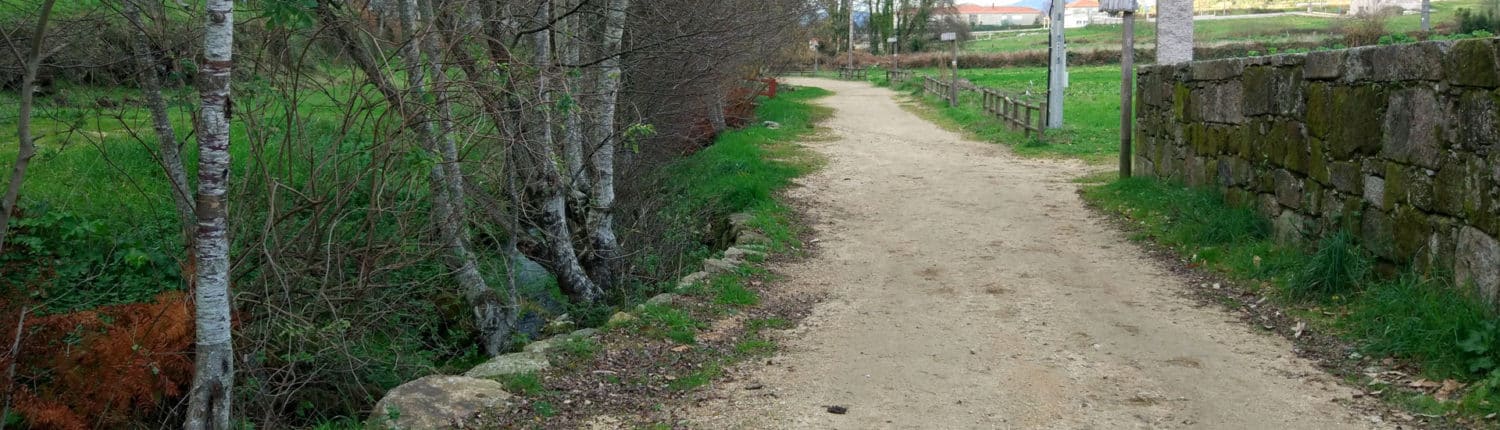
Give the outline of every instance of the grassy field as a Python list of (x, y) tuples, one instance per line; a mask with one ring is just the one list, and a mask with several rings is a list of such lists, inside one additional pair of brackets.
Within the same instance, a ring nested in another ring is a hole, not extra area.
[[(1290, 15), (1265, 18), (1199, 20), (1195, 22), (1195, 40), (1200, 46), (1232, 42), (1258, 42), (1274, 44), (1302, 41), (1322, 41), (1339, 38), (1338, 25), (1344, 18)], [(968, 41), (963, 49), (974, 52), (1015, 52), (1047, 49), (1048, 36), (1045, 30), (1002, 34), (991, 39)], [(1122, 43), (1122, 30), (1120, 25), (1092, 25), (1087, 27), (1065, 30), (1069, 50), (1119, 49)], [(1433, 1), (1432, 21), (1435, 27), (1452, 21), (1458, 8), (1481, 8), (1482, 0)], [(1387, 33), (1402, 33), (1418, 31), (1420, 27), (1420, 15), (1404, 15), (1391, 18), (1387, 23)], [(1155, 44), (1155, 26), (1149, 22), (1138, 22), (1135, 29), (1136, 44), (1140, 47), (1149, 47)]]
[[(1120, 69), (1113, 66), (1074, 67), (1070, 72), (1070, 86), (1065, 90), (1064, 129), (1049, 131), (1044, 139), (1027, 138), (1021, 133), (1012, 131), (982, 111), (978, 94), (963, 93), (959, 107), (951, 108), (935, 97), (920, 97), (928, 117), (950, 128), (960, 129), (981, 140), (1012, 145), (1019, 154), (1034, 156), (1055, 156), (1081, 159), (1092, 164), (1106, 164), (1117, 159), (1120, 107), (1119, 93)], [(1004, 90), (1016, 94), (1029, 94), (1028, 98), (1037, 102), (1045, 98), (1047, 69), (1039, 67), (996, 69), (964, 69), (959, 71), (959, 76), (977, 85)], [(915, 91), (920, 88), (920, 83), (912, 82), (897, 87), (902, 90)], [(917, 70), (917, 74), (940, 75), (936, 69)], [(872, 79), (882, 83), (885, 77), (872, 75)]]

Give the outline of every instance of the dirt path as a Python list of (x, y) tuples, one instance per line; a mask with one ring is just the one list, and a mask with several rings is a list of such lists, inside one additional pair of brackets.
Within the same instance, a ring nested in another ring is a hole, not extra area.
[[(839, 138), (809, 145), (830, 159), (825, 169), (804, 179), (792, 195), (813, 211), (819, 249), (814, 257), (778, 268), (788, 289), (829, 292), (803, 325), (788, 332), (781, 355), (740, 369), (733, 381), (720, 384), (684, 413), (698, 428), (916, 428), (1118, 429), (1127, 428), (1306, 429), (1365, 428), (1372, 424), (1345, 406), (1354, 392), (1294, 354), (1286, 340), (1259, 333), (1216, 307), (1201, 307), (1180, 294), (1185, 282), (1167, 273), (1084, 207), (1071, 180), (1087, 170), (1075, 162), (1022, 159), (997, 146), (965, 140), (900, 108), (893, 92), (863, 84), (826, 80), (796, 80), (837, 92), (821, 102), (837, 110), (826, 124)], [(847, 415), (830, 414), (826, 405), (848, 406)]]

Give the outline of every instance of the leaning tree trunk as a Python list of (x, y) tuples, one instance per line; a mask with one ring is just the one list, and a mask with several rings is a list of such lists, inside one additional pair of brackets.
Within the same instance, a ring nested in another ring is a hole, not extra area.
[[(514, 297), (508, 301), (491, 289), (479, 270), (477, 257), (470, 248), (463, 172), (459, 164), (457, 145), (452, 132), (453, 111), (448, 94), (444, 93), (447, 75), (441, 60), (443, 56), (438, 37), (418, 31), (409, 33), (414, 37), (420, 37), (420, 43), (412, 43), (425, 49), (433, 87), (436, 119), (426, 123), (428, 148), (441, 158), (441, 162), (433, 168), (434, 191), (439, 200), (446, 202), (445, 219), (439, 220), (439, 231), (456, 264), (456, 277), (462, 292), (472, 308), (485, 352), (491, 356), (500, 355), (509, 345), (513, 317), (510, 304), (516, 303)], [(438, 22), (431, 0), (424, 0), (422, 11), (429, 23), (434, 24)], [(417, 82), (410, 87), (415, 93), (423, 90), (421, 82)], [(422, 64), (418, 55), (413, 67), (418, 67)], [(407, 0), (408, 7), (416, 0)]]
[(189, 430), (212, 429), (228, 429), (230, 425), (231, 399), (234, 377), (231, 336), (231, 299), (229, 293), (230, 269), (226, 195), (230, 177), (230, 114), (229, 110), (233, 44), (233, 0), (206, 0), (206, 22), (203, 61), (199, 69), (201, 106), (198, 131), (199, 163), (196, 213), (197, 217), (196, 249), (197, 267), (195, 302), (196, 312), (196, 367), (185, 428)]
[[(553, 147), (552, 118), (552, 98), (550, 92), (548, 70), (551, 64), (550, 45), (550, 35), (548, 31), (537, 31), (534, 36), (536, 68), (538, 72), (537, 83), (539, 109), (533, 129), (535, 133), (535, 146), (532, 150), (534, 165), (541, 170), (542, 182), (538, 185), (543, 212), (541, 219), (543, 233), (550, 249), (554, 270), (560, 285), (569, 295), (580, 301), (595, 302), (603, 295), (596, 283), (589, 278), (579, 262), (567, 218), (566, 185), (555, 162), (556, 152)], [(539, 9), (536, 22), (543, 24), (551, 22), (552, 0), (543, 0), (543, 5)]]
[(144, 24), (140, 17), (140, 11), (136, 0), (122, 0), (122, 7), (124, 15), (134, 29), (131, 39), (141, 89), (152, 118), (153, 128), (157, 137), (162, 166), (172, 187), (172, 198), (177, 210), (183, 234), (184, 244), (191, 251), (195, 224), (194, 209), (186, 173), (183, 165), (176, 135), (168, 114), (168, 109), (162, 94), (160, 79), (156, 71), (156, 58), (150, 49)]
[(31, 123), (35, 92), (34, 87), (41, 61), (44, 56), (42, 47), (48, 23), (55, 0), (46, 0), (42, 5), (39, 17), (33, 33), (32, 43), (26, 61), (20, 88), (21, 92), (17, 130), (18, 134), (19, 149), (12, 171), (8, 187), (0, 204), (0, 253), (3, 253), (8, 231), (8, 224), (11, 213), (15, 210), (21, 186), (31, 159), (36, 153), (35, 143), (31, 131)]
[(591, 159), (595, 182), (592, 188), (588, 227), (588, 233), (593, 252), (590, 270), (595, 280), (602, 285), (611, 285), (620, 255), (619, 245), (613, 228), (614, 180), (614, 159), (618, 135), (615, 131), (616, 108), (620, 85), (620, 56), (628, 0), (608, 0), (605, 7), (603, 53), (607, 56), (602, 63), (597, 89), (600, 93), (600, 105), (597, 113), (596, 126), (599, 131), (599, 146), (593, 153)]

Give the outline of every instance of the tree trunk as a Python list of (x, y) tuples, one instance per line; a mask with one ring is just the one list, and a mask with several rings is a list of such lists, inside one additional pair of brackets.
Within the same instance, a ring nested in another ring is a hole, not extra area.
[[(534, 34), (535, 62), (538, 73), (537, 84), (538, 98), (540, 106), (533, 129), (536, 147), (532, 149), (534, 164), (540, 169), (544, 179), (538, 185), (544, 213), (541, 217), (543, 233), (548, 244), (553, 262), (553, 268), (564, 291), (578, 300), (586, 302), (595, 302), (603, 295), (598, 287), (583, 270), (572, 242), (572, 237), (567, 218), (566, 185), (555, 163), (557, 159), (553, 144), (551, 109), (553, 102), (550, 92), (548, 72), (552, 62), (550, 51), (550, 31), (539, 31)], [(543, 0), (543, 6), (539, 8), (536, 22), (543, 25), (551, 21), (552, 0)]]
[(621, 52), (624, 27), (629, 0), (607, 0), (604, 12), (605, 16), (603, 53), (607, 56), (602, 63), (597, 90), (601, 93), (596, 122), (599, 133), (599, 146), (593, 153), (591, 159), (595, 182), (592, 192), (588, 228), (593, 254), (590, 269), (595, 280), (602, 285), (611, 285), (620, 254), (618, 242), (613, 229), (614, 179), (614, 160), (618, 135), (615, 130), (616, 105), (619, 93), (621, 70), (619, 56)]
[(199, 154), (198, 190), (196, 199), (197, 233), (195, 240), (197, 263), (195, 303), (196, 313), (196, 366), (185, 429), (229, 429), (234, 371), (231, 337), (231, 298), (229, 294), (230, 269), (226, 195), (230, 178), (230, 92), (234, 26), (232, 0), (206, 0), (206, 23), (202, 64), (199, 69), (201, 106), (198, 134)]
[(39, 17), (33, 33), (32, 43), (27, 57), (20, 88), (21, 94), (17, 127), (19, 148), (5, 195), (0, 203), (0, 253), (3, 253), (5, 243), (8, 233), (8, 225), (11, 214), (15, 211), (21, 186), (24, 181), (29, 162), (36, 152), (34, 140), (31, 131), (31, 123), (34, 100), (34, 86), (43, 56), (42, 47), (48, 23), (55, 0), (46, 0), (42, 5)]
[[(587, 208), (588, 198), (586, 191), (589, 187), (590, 179), (584, 161), (584, 146), (585, 134), (583, 128), (581, 94), (583, 85), (578, 73), (567, 73), (565, 90), (572, 101), (567, 110), (564, 128), (564, 151), (568, 172), (568, 188), (570, 208), (575, 213)], [(587, 33), (583, 14), (575, 13), (566, 20), (564, 36), (563, 64), (577, 65), (581, 55), (581, 36)], [(578, 0), (579, 4), (588, 0)]]
[[(408, 70), (408, 90), (411, 94), (410, 100), (429, 100), (426, 83), (429, 75), (432, 82), (435, 119), (418, 110), (412, 112), (415, 131), (425, 150), (441, 160), (429, 169), (429, 179), (433, 202), (432, 222), (449, 254), (447, 259), (462, 292), (472, 308), (485, 352), (492, 357), (503, 352), (510, 344), (509, 306), (488, 286), (479, 269), (476, 256), (469, 248), (462, 171), (458, 163), (456, 143), (451, 133), (452, 107), (444, 91), (446, 75), (441, 62), (442, 55), (438, 41), (431, 34), (432, 27), (418, 29), (417, 23), (424, 19), (429, 23), (436, 22), (433, 7), (425, 1), (419, 11), (418, 0), (403, 0), (401, 7), (402, 30), (410, 39), (405, 54)], [(423, 62), (424, 50), (427, 60)]]
[(126, 18), (134, 29), (131, 40), (134, 57), (139, 75), (139, 83), (153, 122), (153, 128), (157, 137), (162, 166), (172, 188), (172, 197), (178, 213), (183, 234), (184, 245), (188, 251), (192, 249), (195, 222), (194, 209), (186, 173), (182, 161), (176, 134), (169, 117), (166, 103), (162, 95), (160, 78), (156, 72), (156, 57), (150, 49), (145, 26), (140, 17), (140, 10), (137, 4), (138, 0), (123, 0), (122, 9)]

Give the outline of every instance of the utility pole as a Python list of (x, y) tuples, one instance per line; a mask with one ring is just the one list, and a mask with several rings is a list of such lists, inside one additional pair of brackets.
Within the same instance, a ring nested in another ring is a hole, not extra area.
[(904, 0), (897, 0), (893, 13), (893, 24), (892, 35), (893, 44), (892, 48), (893, 54), (893, 68), (900, 71), (899, 62), (900, 30), (900, 18), (902, 11)]
[(1135, 19), (1133, 11), (1125, 11), (1123, 15), (1123, 47), (1122, 51), (1121, 122), (1119, 173), (1121, 178), (1128, 178), (1132, 176), (1132, 145), (1133, 105), (1132, 94), (1134, 73), (1133, 68), (1134, 54), (1133, 50), (1134, 38), (1134, 23)]
[(852, 70), (855, 66), (854, 59), (854, 19), (853, 0), (848, 0), (847, 4), (848, 20), (848, 68)]
[(1122, 17), (1123, 37), (1121, 65), (1121, 117), (1119, 163), (1119, 173), (1121, 179), (1132, 177), (1132, 160), (1131, 156), (1132, 146), (1133, 107), (1132, 94), (1134, 73), (1133, 69), (1134, 51), (1134, 27), (1136, 4), (1135, 0), (1102, 0), (1100, 8), (1100, 13), (1119, 12)]
[(1430, 13), (1431, 7), (1430, 0), (1422, 0), (1421, 7), (1421, 30), (1426, 33), (1431, 31), (1430, 18)]
[(1066, 55), (1064, 36), (1064, 14), (1065, 8), (1063, 0), (1052, 0), (1050, 7), (1050, 34), (1047, 106), (1047, 128), (1055, 129), (1063, 127), (1063, 108), (1064, 90), (1067, 84)]
[(950, 98), (950, 107), (957, 107), (958, 103), (958, 78), (957, 74), (958, 68), (959, 42), (956, 36), (953, 38), (951, 67)]

